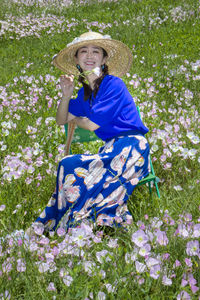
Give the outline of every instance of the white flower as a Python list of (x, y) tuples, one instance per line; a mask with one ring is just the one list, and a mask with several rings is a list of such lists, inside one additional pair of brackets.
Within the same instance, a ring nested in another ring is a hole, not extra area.
[(141, 263), (138, 261), (135, 262), (136, 270), (138, 273), (143, 273), (145, 271), (146, 267), (146, 265), (142, 263)]
[(95, 75), (99, 77), (101, 73), (101, 71), (99, 67), (97, 67), (92, 70), (92, 71)]
[(179, 185), (175, 186), (174, 185), (174, 189), (177, 191), (180, 191), (184, 189)]
[(100, 291), (97, 296), (97, 299), (100, 300), (105, 300), (106, 298), (106, 294), (105, 293)]

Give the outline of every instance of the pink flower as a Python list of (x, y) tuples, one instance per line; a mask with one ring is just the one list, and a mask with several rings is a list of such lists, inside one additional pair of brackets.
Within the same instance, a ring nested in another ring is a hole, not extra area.
[(4, 211), (6, 207), (6, 205), (1, 205), (0, 207), (0, 211)]
[(117, 244), (118, 240), (119, 239), (110, 239), (107, 245), (111, 248), (117, 248), (118, 246), (118, 242)]
[(50, 282), (48, 288), (47, 286), (47, 291), (56, 291), (56, 290), (55, 286), (53, 282)]
[(48, 245), (49, 243), (49, 239), (46, 237), (42, 238), (41, 237), (40, 241), (38, 241), (39, 244), (44, 245)]
[(63, 278), (63, 281), (66, 286), (70, 286), (73, 281), (73, 278), (71, 276), (67, 275), (66, 274)]
[(165, 275), (164, 275), (162, 279), (163, 286), (164, 285), (168, 286), (172, 285), (172, 280)]
[(136, 270), (138, 273), (143, 273), (145, 271), (146, 267), (146, 265), (137, 261), (135, 262)]
[(156, 237), (156, 241), (159, 245), (164, 246), (166, 246), (167, 245), (169, 241), (165, 232), (166, 231), (162, 231), (158, 230), (159, 231), (155, 232)]
[(160, 264), (160, 261), (157, 259), (150, 257), (151, 258), (147, 258), (146, 263), (148, 268), (152, 268), (150, 267)]
[(20, 272), (25, 272), (26, 268), (25, 262), (21, 259), (18, 259), (17, 262), (17, 271)]
[(38, 235), (42, 235), (44, 231), (44, 225), (41, 223), (35, 223), (32, 225), (33, 227), (34, 232)]
[(200, 236), (200, 224), (195, 224), (193, 228), (193, 232), (192, 237), (195, 238), (199, 238)]
[(132, 240), (138, 247), (142, 247), (143, 246), (147, 243), (149, 239), (148, 237), (143, 230), (139, 229), (139, 230), (135, 232), (132, 236)]
[(179, 295), (178, 293), (177, 300), (190, 300), (191, 298), (189, 294), (185, 291), (181, 291), (181, 292)]
[(185, 262), (187, 266), (192, 267), (192, 262), (190, 258), (185, 258)]
[(181, 284), (182, 287), (185, 287), (188, 283), (188, 281), (184, 279), (182, 279)]
[(181, 266), (181, 264), (179, 260), (176, 260), (175, 263), (175, 265), (173, 266), (177, 267)]
[(106, 294), (105, 293), (100, 291), (97, 296), (97, 299), (100, 300), (105, 300), (106, 298)]
[(148, 243), (146, 244), (140, 248), (139, 253), (141, 256), (145, 256), (149, 255), (149, 254), (151, 250), (151, 247)]
[(169, 253), (165, 253), (162, 255), (163, 259), (164, 260), (165, 260), (169, 259), (170, 255)]
[(104, 260), (109, 261), (111, 260), (108, 255), (110, 253), (106, 250), (101, 250), (103, 251), (96, 252), (96, 256), (98, 261), (101, 263), (105, 262), (104, 261)]
[(189, 274), (188, 276), (188, 280), (190, 285), (196, 285), (197, 281), (196, 280), (193, 276), (193, 274)]
[(193, 293), (196, 293), (199, 289), (200, 288), (194, 285), (191, 285), (191, 289)]
[(155, 278), (153, 279), (158, 279), (160, 275), (161, 268), (160, 265), (155, 265), (151, 267), (150, 272), (150, 277)]
[(64, 236), (66, 233), (65, 229), (60, 227), (59, 229), (58, 227), (57, 234), (59, 236)]
[(199, 253), (199, 243), (196, 239), (195, 241), (189, 241), (187, 244), (187, 246), (186, 251), (187, 255), (192, 256), (198, 255)]

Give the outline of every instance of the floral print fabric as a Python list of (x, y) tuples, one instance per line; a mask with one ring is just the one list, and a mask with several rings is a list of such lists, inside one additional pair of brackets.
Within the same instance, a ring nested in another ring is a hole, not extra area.
[(44, 224), (45, 230), (55, 230), (61, 227), (66, 230), (70, 227), (76, 226), (86, 219), (102, 226), (103, 225), (111, 226), (116, 225), (120, 226), (131, 222), (132, 218), (127, 207), (127, 202), (129, 197), (140, 180), (148, 175), (149, 171), (149, 146), (147, 141), (143, 135), (129, 135), (120, 137), (114, 138), (101, 147), (98, 154), (93, 155), (87, 154), (69, 155), (62, 159), (59, 164), (58, 169), (56, 191), (52, 196), (43, 212), (39, 216), (36, 221)]

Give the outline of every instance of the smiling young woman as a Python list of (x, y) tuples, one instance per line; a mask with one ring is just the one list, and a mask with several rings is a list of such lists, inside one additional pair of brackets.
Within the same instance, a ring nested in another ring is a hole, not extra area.
[[(127, 206), (128, 200), (138, 182), (149, 173), (149, 145), (144, 135), (148, 132), (139, 116), (133, 99), (124, 83), (119, 77), (128, 72), (132, 61), (132, 55), (130, 49), (121, 42), (95, 32), (87, 32), (76, 38), (54, 58), (53, 62), (55, 66), (59, 68), (67, 74), (60, 77), (60, 83), (63, 96), (58, 107), (56, 118), (58, 125), (62, 125), (70, 121), (81, 127), (95, 132), (98, 138), (106, 142), (96, 155), (84, 154), (68, 155), (60, 161), (58, 168), (56, 190), (46, 207), (34, 223), (44, 226), (47, 231), (63, 228), (67, 231), (71, 227), (78, 226), (83, 222), (91, 222), (95, 225), (108, 226), (125, 226), (131, 223), (132, 218)], [(77, 99), (71, 99), (74, 88), (74, 76), (78, 74), (83, 87), (78, 92)]]

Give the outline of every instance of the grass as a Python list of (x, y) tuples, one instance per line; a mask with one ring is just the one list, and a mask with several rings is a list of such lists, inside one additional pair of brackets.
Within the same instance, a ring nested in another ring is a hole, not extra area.
[[(61, 73), (51, 65), (52, 56), (75, 37), (88, 30), (100, 31), (126, 43), (133, 52), (133, 64), (129, 73), (123, 78), (141, 111), (143, 120), (149, 128), (148, 138), (151, 146), (153, 163), (156, 174), (161, 180), (159, 184), (161, 199), (157, 198), (154, 190), (153, 199), (149, 199), (148, 187), (139, 186), (129, 200), (129, 206), (134, 222), (127, 227), (127, 233), (117, 229), (112, 236), (102, 232), (91, 233), (90, 227), (82, 228), (66, 236), (40, 237), (27, 248), (24, 242), (18, 239), (17, 246), (10, 236), (0, 242), (0, 299), (75, 299), (199, 299), (200, 276), (199, 278), (200, 254), (198, 240), (200, 235), (199, 178), (199, 108), (200, 86), (199, 37), (200, 9), (198, 1), (166, 1), (148, 0), (134, 1), (128, 0), (99, 2), (95, 1), (75, 1), (70, 5), (61, 1), (1, 1), (0, 64), (0, 103), (1, 121), (0, 130), (1, 166), (0, 177), (1, 181), (0, 200), (0, 236), (4, 237), (16, 230), (25, 229), (34, 221), (45, 206), (55, 187), (57, 162), (62, 158), (65, 139), (63, 128), (57, 126), (55, 122), (55, 114), (60, 95), (58, 80)], [(140, 230), (149, 237), (148, 243), (152, 249), (145, 257), (140, 254), (141, 248), (134, 239), (134, 233), (141, 234)], [(72, 151), (78, 153), (88, 151), (95, 154), (98, 150), (99, 142), (73, 144)], [(157, 259), (155, 265), (150, 265), (149, 258)]]

